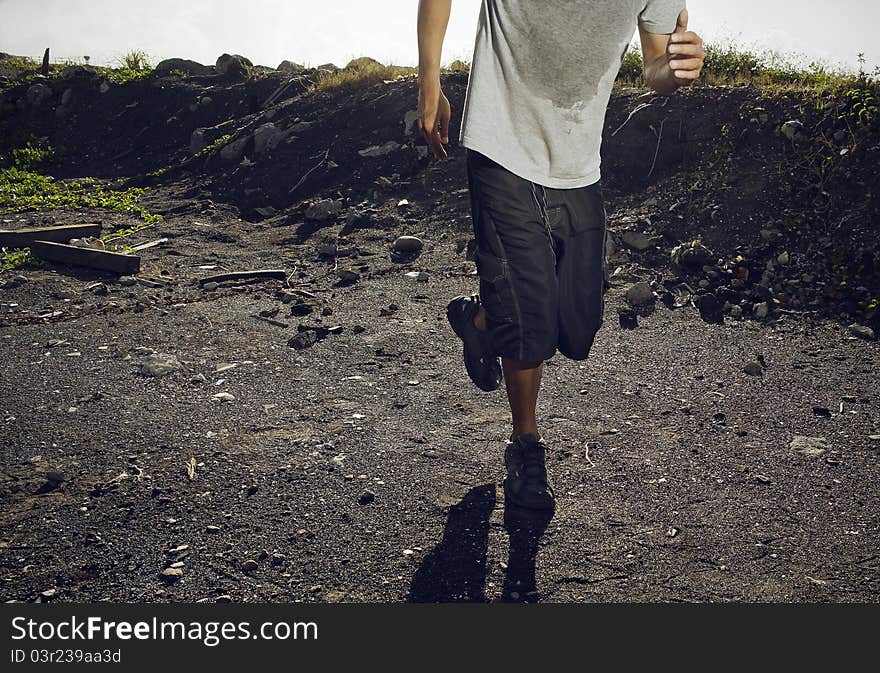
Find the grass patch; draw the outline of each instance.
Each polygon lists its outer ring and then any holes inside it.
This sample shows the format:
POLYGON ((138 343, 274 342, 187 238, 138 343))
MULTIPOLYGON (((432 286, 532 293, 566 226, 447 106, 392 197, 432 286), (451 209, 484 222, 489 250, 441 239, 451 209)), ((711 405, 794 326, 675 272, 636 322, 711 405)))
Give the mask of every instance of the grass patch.
MULTIPOLYGON (((120 84, 150 76, 154 69, 146 53, 141 51, 131 51, 117 59, 114 66, 94 66, 89 64, 89 56, 84 56, 80 59, 65 59, 50 63, 48 77, 52 79, 59 78, 66 67, 79 65, 93 68, 97 75, 115 83, 120 84)), ((0 74, 10 77, 10 81, 0 85, 0 91, 31 82, 40 74, 41 62, 25 57, 13 57, 0 60, 0 74)))
MULTIPOLYGON (((36 171, 52 157, 54 150, 49 145, 28 143, 23 147, 11 150, 8 154, 0 155, 0 210, 7 212, 18 212, 63 209, 101 208, 131 214, 140 220, 135 226, 103 234, 100 238, 106 243, 110 243, 137 230, 163 220, 161 215, 150 213, 139 201, 149 190, 145 188, 131 188, 123 190, 116 190, 99 183, 93 178, 62 182, 36 171)), ((26 263, 42 266, 43 262, 32 256, 29 248, 17 249, 1 248, 0 253, 0 267, 11 269, 26 263)), ((130 247, 118 244, 107 247, 121 251, 131 251, 130 247)))
POLYGON ((394 80, 402 76, 409 76, 418 74, 418 68, 406 66, 384 65, 370 59, 355 59, 344 68, 334 72, 320 71, 317 79, 308 89, 309 93, 332 89, 337 90, 350 90, 364 88, 385 81, 394 80))
MULTIPOLYGON (((721 85, 736 85, 752 83, 769 88, 790 88, 845 92, 854 86, 863 86, 870 82, 876 84, 880 74, 880 66, 872 74, 865 73, 863 55, 859 54, 860 66, 858 72, 816 60, 811 61, 805 66, 799 64, 794 55, 771 50, 757 51, 742 48, 728 42, 704 42, 706 57, 700 80, 696 84, 721 85)), ((625 55, 616 81, 622 85, 640 87, 644 86, 641 49, 637 44, 632 44, 625 55)))
POLYGON ((195 154, 196 157, 205 155, 212 152, 226 144, 233 137, 232 134, 224 134, 195 154))

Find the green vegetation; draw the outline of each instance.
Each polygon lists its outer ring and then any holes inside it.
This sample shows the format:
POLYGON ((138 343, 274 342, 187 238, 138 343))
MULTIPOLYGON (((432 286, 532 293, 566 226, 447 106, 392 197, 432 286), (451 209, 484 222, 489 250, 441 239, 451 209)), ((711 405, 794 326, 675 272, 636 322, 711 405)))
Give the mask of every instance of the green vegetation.
POLYGON ((216 139, 216 140, 195 154, 194 156, 202 156, 207 154, 226 144, 233 136, 230 134, 224 134, 216 139))
MULTIPOLYGON (((706 59, 699 83, 712 85, 752 83, 769 87, 823 88, 844 86, 860 79, 876 80, 880 74, 880 68, 875 69, 873 76, 867 75, 860 69, 859 74, 839 67, 834 67, 820 61, 810 61, 806 67, 797 64, 793 57, 776 51, 757 52, 740 48, 732 44, 706 42, 704 46, 706 53, 706 59)), ((620 84, 631 86, 643 86, 642 71, 642 55, 639 46, 634 44, 627 51, 617 80, 620 84)), ((860 54, 860 63, 865 62, 860 54)))
MULTIPOLYGON (((84 56, 80 59, 64 59, 50 64, 48 78, 58 78, 67 66, 87 66, 95 71, 99 77, 103 77, 115 83, 120 84, 150 76, 153 72, 153 68, 144 52, 140 51, 132 51, 117 59, 115 67, 89 65, 90 56, 84 56)), ((0 61, 0 73, 10 77, 10 81, 5 84, 0 84, 0 91, 25 83, 31 82, 39 74, 41 63, 26 57, 12 57, 0 61)))
POLYGON ((124 55, 120 60, 120 67, 132 70, 138 71, 153 70, 146 52, 137 50, 135 51, 131 51, 124 55))
POLYGON ((411 76, 419 73, 416 67, 388 65, 383 65, 371 60, 358 60, 346 67, 335 72, 320 71, 317 81, 309 87, 308 93, 330 89, 350 90, 369 87, 380 82, 394 80, 402 76, 411 76))
MULTIPOLYGON (((151 213, 138 201, 149 190, 145 188, 132 188, 124 190, 116 190, 101 184, 92 177, 73 181, 59 181, 36 170, 53 156, 54 149, 38 141, 28 141, 25 146, 11 150, 7 155, 0 155, 0 211, 15 212, 56 209, 104 208, 118 212, 130 213, 140 219, 134 227, 116 230, 102 235, 102 240, 109 243, 163 219, 161 215, 151 213)), ((13 268, 25 263, 41 265, 40 261, 30 255, 29 249, 4 249, 0 250, 0 267, 13 268)), ((128 250, 127 246, 115 246, 116 249, 128 250)))

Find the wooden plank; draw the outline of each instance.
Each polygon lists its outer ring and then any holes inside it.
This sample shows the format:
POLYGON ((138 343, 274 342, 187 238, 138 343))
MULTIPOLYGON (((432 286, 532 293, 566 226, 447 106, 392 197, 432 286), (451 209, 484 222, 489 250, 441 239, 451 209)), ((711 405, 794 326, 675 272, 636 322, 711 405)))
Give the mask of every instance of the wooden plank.
POLYGON ((138 274, 140 267, 140 257, 136 256, 90 248, 83 248, 66 244, 36 239, 30 247, 33 254, 44 260, 76 265, 126 275, 138 274))
POLYGON ((133 246, 132 250, 139 251, 151 248, 165 243, 169 240, 166 236, 155 240, 134 246, 133 246))
POLYGON ((0 247, 22 248, 29 247, 34 240, 40 240, 66 243, 72 238, 78 238, 90 236, 100 236, 102 224, 88 224, 81 224, 26 228, 14 230, 0 229, 0 247))
POLYGON ((244 271, 223 273, 210 276, 200 279, 199 283, 204 284, 208 282, 220 282, 230 280, 236 280, 248 278, 272 278, 287 279, 287 272, 282 269, 271 269, 269 270, 264 270, 244 271))

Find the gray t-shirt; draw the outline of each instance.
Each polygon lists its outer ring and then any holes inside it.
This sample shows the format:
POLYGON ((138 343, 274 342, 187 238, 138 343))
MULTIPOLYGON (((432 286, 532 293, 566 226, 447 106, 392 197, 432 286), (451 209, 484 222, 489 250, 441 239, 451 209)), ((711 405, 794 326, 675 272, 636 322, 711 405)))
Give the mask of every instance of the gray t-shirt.
POLYGON ((685 6, 685 0, 482 0, 474 51, 463 111, 459 143, 486 155, 514 173, 533 182, 555 188, 577 188, 600 180, 600 150, 605 116, 612 86, 639 23, 650 33, 672 33, 679 13, 685 6))

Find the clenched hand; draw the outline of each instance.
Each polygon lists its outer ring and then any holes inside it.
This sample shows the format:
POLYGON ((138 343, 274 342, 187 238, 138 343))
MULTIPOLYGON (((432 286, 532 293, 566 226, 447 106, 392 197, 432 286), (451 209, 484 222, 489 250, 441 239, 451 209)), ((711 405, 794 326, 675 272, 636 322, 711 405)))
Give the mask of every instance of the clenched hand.
POLYGON ((675 30, 670 36, 667 48, 668 65, 672 71, 676 81, 680 86, 692 84, 699 77, 704 64, 705 54, 702 40, 695 32, 687 30, 688 18, 688 11, 684 8, 679 14, 675 30))

